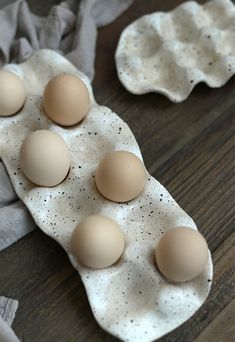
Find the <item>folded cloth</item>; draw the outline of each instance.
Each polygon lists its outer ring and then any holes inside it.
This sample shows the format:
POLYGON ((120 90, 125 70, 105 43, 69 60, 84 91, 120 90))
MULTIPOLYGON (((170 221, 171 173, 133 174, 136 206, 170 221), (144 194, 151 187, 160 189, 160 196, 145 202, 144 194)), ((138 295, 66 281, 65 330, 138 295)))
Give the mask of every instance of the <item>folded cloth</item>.
POLYGON ((3 342, 19 342, 18 338, 16 336, 10 326, 11 326, 12 322, 13 322, 18 305, 18 301, 4 297, 0 297, 0 341, 3 342))
POLYGON ((36 225, 33 220, 29 212, 23 202, 17 198, 17 197, 10 181, 6 170, 4 165, 0 160, 0 251, 6 248, 10 245, 36 228, 36 225))
MULTIPOLYGON (((17 63, 22 62, 28 58, 35 50, 43 48, 53 49, 64 55, 92 80, 94 76, 94 63, 97 32, 97 28, 109 24, 114 20, 125 10, 129 7, 133 0, 82 0, 80 3, 76 0, 68 0, 52 7, 47 17, 40 17, 33 14, 30 10, 26 1, 22 0, 18 0, 0 10, 0 66, 6 63, 12 62, 17 63)), ((0 251, 7 247, 31 231, 36 228, 36 226, 26 208, 22 202, 18 200, 9 180, 6 170, 0 159, 0 251)))
POLYGON ((129 7, 133 0, 82 0, 80 3, 76 0, 68 0, 58 5, 52 7, 47 17, 40 17, 33 14, 24 0, 19 0, 0 10, 0 65, 11 62, 21 62, 28 58, 36 49, 46 48, 56 50, 65 55, 75 66, 86 74, 92 81, 94 74, 94 62, 97 32, 97 28, 107 25, 117 18, 121 13, 129 7))
POLYGON ((8 324, 0 317, 0 341, 3 342, 19 342, 19 340, 16 336, 14 332, 8 324))

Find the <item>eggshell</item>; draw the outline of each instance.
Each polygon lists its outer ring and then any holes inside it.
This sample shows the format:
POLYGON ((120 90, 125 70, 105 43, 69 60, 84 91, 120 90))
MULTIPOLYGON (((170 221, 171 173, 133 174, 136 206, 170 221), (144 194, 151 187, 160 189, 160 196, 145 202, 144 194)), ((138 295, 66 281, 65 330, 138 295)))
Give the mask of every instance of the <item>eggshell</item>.
POLYGON ((134 154, 130 152, 126 151, 115 151, 115 152, 108 154, 100 163, 96 171, 95 178, 96 183, 97 187, 102 195, 107 198, 113 201, 120 202, 124 202, 129 201, 133 199, 139 195, 142 191, 146 183, 147 178, 147 174, 142 161, 134 154))
POLYGON ((155 254, 155 257, 158 267, 164 276, 174 282, 182 282, 191 280, 204 271, 208 260, 208 247, 205 239, 199 232, 185 227, 178 227, 168 231, 163 235, 158 243, 155 254))
POLYGON ((23 106, 25 101, 26 97, 25 91, 23 83, 19 77, 13 73, 9 72, 5 70, 0 70, 0 116, 10 116, 17 113, 23 106))
POLYGON ((62 74, 55 77, 49 81, 45 89, 43 96, 43 106, 48 117, 54 122, 64 126, 70 126, 78 123, 84 118, 88 111, 90 102, 89 97, 88 91, 85 85, 82 80, 78 77, 70 74, 62 74))
POLYGON ((27 178, 35 184, 48 187, 56 185, 63 181, 68 173, 70 166, 70 156, 68 148, 64 140, 57 134, 48 130, 39 130, 30 134, 24 141, 20 150, 20 164, 23 171, 27 178))
MULTIPOLYGON (((188 283, 171 284, 157 270, 154 258, 154 250, 162 234, 173 226, 184 226, 196 230, 195 222, 180 207, 165 188, 153 177, 147 173, 148 178, 142 193, 130 202, 120 204, 106 199, 100 194, 95 185, 94 176, 99 163, 107 154, 116 150, 125 150, 131 152, 142 160, 141 152, 133 134, 127 124, 109 108, 97 104, 94 98, 91 86, 87 77, 76 69, 70 62, 54 51, 40 49, 25 63, 19 65, 9 64, 5 68, 20 75, 25 82, 28 96, 22 113, 14 118, 0 118, 0 155, 6 167, 15 190, 29 209, 37 225, 47 234, 58 242, 66 251, 72 264, 79 273, 83 282, 94 317, 102 328, 111 334, 126 342, 149 342, 157 339, 179 326, 193 315, 201 306, 207 297, 211 287, 211 280, 213 276, 213 267, 210 253, 205 271, 188 283), (24 175, 19 167, 19 148, 26 136, 35 129, 48 129, 59 134, 68 144, 71 157, 71 166, 69 176, 55 188, 35 187, 24 175), (95 270, 81 265, 71 251, 71 237, 76 223, 93 214, 105 215, 115 220, 125 235, 125 251, 122 257, 111 267, 95 270), (41 99, 45 86, 51 78, 63 72, 70 73, 80 77, 87 87, 91 101, 90 111, 79 125, 69 128, 61 127, 48 120, 41 108, 41 99)), ((83 314, 78 310, 78 319, 83 314)))
POLYGON ((71 246, 72 251, 76 256, 79 262, 91 268, 104 268, 112 265, 119 259, 123 252, 125 244, 124 234, 117 223, 113 220, 103 215, 91 215, 82 220, 76 227, 71 238, 71 246))

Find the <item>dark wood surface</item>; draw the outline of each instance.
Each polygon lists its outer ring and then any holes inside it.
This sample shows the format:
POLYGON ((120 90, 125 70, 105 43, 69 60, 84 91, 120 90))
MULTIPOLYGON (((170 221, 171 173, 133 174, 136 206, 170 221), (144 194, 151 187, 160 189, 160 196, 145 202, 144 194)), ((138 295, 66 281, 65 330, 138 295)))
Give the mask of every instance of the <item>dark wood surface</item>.
MULTIPOLYGON (((179 204, 191 215, 206 238, 212 253, 214 265, 214 279, 211 293, 202 308, 188 321, 176 330, 161 339, 161 342, 177 341, 182 342, 226 342, 235 340, 234 321, 234 262, 235 258, 234 247, 235 236, 234 232, 235 166, 235 83, 234 77, 222 88, 212 89, 203 84, 197 85, 187 100, 179 104, 172 103, 163 96, 156 94, 137 96, 132 95, 123 88, 117 78, 114 61, 114 53, 119 36, 123 28, 141 15, 158 10, 170 10, 183 1, 172 0, 156 1, 137 0, 131 8, 112 24, 100 30, 97 44, 96 77, 94 81, 94 92, 99 103, 110 107, 128 123, 134 133, 142 151, 147 168, 170 192, 179 204)), ((0 253, 0 294, 19 299, 19 307, 13 326, 17 335, 25 342, 76 342, 118 341, 101 330, 93 318, 81 280, 71 265, 66 254, 56 242, 46 236, 38 229, 6 250, 0 253)), ((40 7, 38 1, 29 1, 31 6, 39 11, 40 7)))

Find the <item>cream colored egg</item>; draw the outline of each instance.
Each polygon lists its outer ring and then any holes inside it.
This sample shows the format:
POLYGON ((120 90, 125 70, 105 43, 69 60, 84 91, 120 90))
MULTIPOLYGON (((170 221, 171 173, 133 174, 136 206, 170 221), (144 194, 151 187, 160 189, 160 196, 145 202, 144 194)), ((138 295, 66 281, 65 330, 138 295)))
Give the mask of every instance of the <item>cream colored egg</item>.
POLYGON ((90 102, 89 96, 87 88, 81 79, 73 75, 67 74, 62 74, 57 76, 50 80, 45 89, 43 96, 43 106, 46 113, 49 118, 56 123, 63 126, 70 126, 78 123, 85 117, 89 110, 90 102))
POLYGON ((66 142, 57 134, 48 130, 39 130, 31 133, 24 141, 20 150, 20 165, 26 177, 32 182, 37 185, 48 187, 54 186, 62 182, 67 175, 70 167, 70 154, 66 142))
POLYGON ((204 271, 208 258, 208 248, 207 243, 203 236, 199 232, 189 228, 183 227, 179 227, 167 231, 161 238, 156 248, 155 255, 156 262, 160 271, 165 277, 174 282, 183 282, 191 280, 204 271))
POLYGON ((26 95, 23 83, 19 77, 12 73, 4 70, 0 70, 0 116, 9 116, 15 114, 23 107, 24 103, 25 103, 26 95))
POLYGON ((124 202, 129 201, 133 199, 139 195, 142 191, 146 183, 147 178, 147 174, 143 163, 136 155, 130 152, 126 151, 116 151, 107 155, 100 163, 96 171, 95 177, 96 185, 101 194, 108 199, 117 202, 124 202))
POLYGON ((103 268, 108 267, 115 263, 122 255, 125 245, 124 235, 118 224, 112 219, 102 215, 91 215, 82 220, 76 227, 72 235, 71 242, 72 253, 76 256, 78 261, 84 265, 93 268, 103 268))

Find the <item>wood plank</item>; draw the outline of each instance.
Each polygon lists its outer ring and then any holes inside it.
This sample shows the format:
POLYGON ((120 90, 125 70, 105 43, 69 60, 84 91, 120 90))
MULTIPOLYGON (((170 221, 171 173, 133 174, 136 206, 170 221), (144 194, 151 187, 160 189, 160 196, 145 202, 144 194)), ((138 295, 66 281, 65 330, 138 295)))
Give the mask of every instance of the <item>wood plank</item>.
POLYGON ((195 342, 213 342, 215 341, 215 337, 216 335, 216 340, 219 341, 234 342, 235 338, 235 327, 234 323, 235 311, 235 300, 234 300, 228 304, 221 312, 212 322, 212 323, 207 326, 205 330, 196 338, 195 342))
POLYGON ((233 105, 214 121, 210 126, 205 128, 199 135, 179 151, 168 161, 159 167, 153 174, 169 191, 186 212, 190 214, 198 225, 200 230, 208 240, 211 251, 215 250, 220 244, 234 229, 234 205, 233 201, 235 193, 235 160, 234 155, 235 133, 235 118, 233 110, 233 105))

